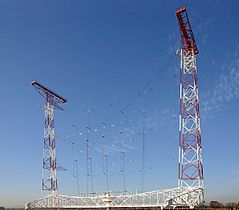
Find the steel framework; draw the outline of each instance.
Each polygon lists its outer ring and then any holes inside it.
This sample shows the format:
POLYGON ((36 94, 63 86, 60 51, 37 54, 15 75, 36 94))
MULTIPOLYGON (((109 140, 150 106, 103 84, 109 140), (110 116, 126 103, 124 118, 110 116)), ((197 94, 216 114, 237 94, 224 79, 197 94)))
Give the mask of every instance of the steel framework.
POLYGON ((57 166, 56 159, 56 145, 55 141, 54 120, 54 108, 58 109, 63 110, 57 103, 65 103, 67 99, 65 99, 46 87, 35 81, 33 81, 31 86, 35 87, 38 92, 43 96, 45 100, 45 104, 44 108, 45 112, 45 117, 44 136, 43 151, 42 174, 42 195, 56 194, 58 189, 56 173, 57 166))
POLYGON ((140 208, 157 207, 171 209, 177 206, 191 207, 192 208, 196 205, 201 205, 201 200, 202 190, 198 188, 174 188, 172 189, 157 190, 148 192, 131 194, 123 194, 115 195, 108 193, 100 195, 88 196, 79 196, 57 195, 51 195, 31 202, 26 205, 26 209, 45 209, 49 208, 72 209, 78 209, 111 208, 140 208))
POLYGON ((179 129, 179 150, 178 173, 178 187, 185 188, 189 187, 201 189, 202 196, 199 196, 202 198, 201 203, 203 203, 203 194, 204 184, 203 175, 202 152, 201 134, 199 105, 198 86, 196 56, 199 52, 197 48, 192 30, 189 21, 185 6, 181 8, 176 10, 176 14, 179 22, 181 35, 182 47, 180 51, 181 62, 180 67, 180 106, 179 129))
MULTIPOLYGON (((179 130, 179 153, 178 176, 178 187, 176 188, 158 190, 147 192, 128 194, 124 192, 120 194, 116 194, 109 192, 102 194, 90 194, 75 196, 52 194, 26 204, 26 209, 47 209, 51 208, 68 209, 84 209, 135 208, 144 208, 159 207, 165 209, 171 209, 179 206, 192 208, 203 204, 204 198, 203 168, 202 165, 202 150, 201 137, 200 120, 199 105, 198 88, 197 75, 196 56, 199 52, 197 48, 186 10, 186 6, 176 10, 176 14, 179 22, 182 44, 182 48, 180 51, 181 60, 180 71, 180 107, 179 130)), ((47 116, 54 112, 49 105, 46 107, 52 111, 46 111, 47 116)), ((52 136, 54 137, 54 128, 53 131, 49 129, 49 132, 53 132, 52 136)), ((55 154, 49 156, 55 159, 55 154)), ((54 119, 53 116, 48 119, 54 119)))

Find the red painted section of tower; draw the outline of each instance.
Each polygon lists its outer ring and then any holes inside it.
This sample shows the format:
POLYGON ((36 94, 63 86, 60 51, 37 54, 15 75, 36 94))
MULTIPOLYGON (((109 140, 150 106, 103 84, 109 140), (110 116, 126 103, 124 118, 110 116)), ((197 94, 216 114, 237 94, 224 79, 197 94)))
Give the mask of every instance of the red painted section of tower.
POLYGON ((184 6, 176 10, 176 15, 178 19, 179 23, 180 29, 181 38, 184 49, 190 51, 193 49, 195 55, 199 53, 199 51, 197 48, 195 40, 193 33, 188 17, 186 9, 186 6, 184 6))

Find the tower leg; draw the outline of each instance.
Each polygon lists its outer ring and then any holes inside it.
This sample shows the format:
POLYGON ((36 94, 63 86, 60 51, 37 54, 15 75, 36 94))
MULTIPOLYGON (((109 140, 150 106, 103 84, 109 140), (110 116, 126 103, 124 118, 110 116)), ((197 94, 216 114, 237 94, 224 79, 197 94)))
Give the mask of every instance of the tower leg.
POLYGON ((58 188, 57 184, 56 171, 56 145, 55 141, 54 124, 54 108, 52 104, 51 104, 47 101, 44 108, 45 110, 45 119, 44 136, 43 155, 42 176, 42 195, 55 194, 57 193, 58 188))

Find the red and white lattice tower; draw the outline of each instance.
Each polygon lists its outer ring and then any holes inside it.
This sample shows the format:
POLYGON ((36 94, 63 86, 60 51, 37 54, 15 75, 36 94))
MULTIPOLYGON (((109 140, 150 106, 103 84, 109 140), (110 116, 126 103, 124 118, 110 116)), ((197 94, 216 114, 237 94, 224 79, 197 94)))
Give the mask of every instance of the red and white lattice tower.
POLYGON ((197 48, 193 33, 189 21, 185 6, 176 10, 176 16, 177 16, 180 28, 181 40, 181 46, 180 55, 181 59, 180 74, 180 107, 179 130, 179 152, 178 175, 178 187, 183 188, 196 188, 201 189, 201 198, 203 202, 204 182, 203 174, 202 153, 201 133, 200 122, 199 102, 198 89, 198 83, 197 72, 196 57, 199 52, 197 48))
POLYGON ((45 107, 44 105, 45 115, 44 140, 43 147, 43 151, 42 174, 42 195, 57 194, 58 187, 57 182, 56 172, 57 168, 56 157, 56 147, 54 127, 54 109, 58 109, 63 110, 58 104, 59 103, 63 103, 68 102, 64 98, 60 96, 51 90, 35 81, 33 81, 32 84, 40 94, 44 97, 45 101, 45 107))

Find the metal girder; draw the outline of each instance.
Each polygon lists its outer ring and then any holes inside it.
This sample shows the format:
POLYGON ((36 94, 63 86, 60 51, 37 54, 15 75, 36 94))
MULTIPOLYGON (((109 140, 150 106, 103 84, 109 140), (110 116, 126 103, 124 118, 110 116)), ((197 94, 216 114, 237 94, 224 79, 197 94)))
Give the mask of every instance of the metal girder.
POLYGON ((170 189, 165 189, 152 191, 148 192, 131 194, 123 194, 115 195, 111 193, 101 194, 103 195, 85 196, 87 197, 81 196, 55 195, 50 195, 26 204, 26 209, 42 209, 57 208, 64 209, 87 208, 92 208, 90 209, 99 208, 143 208, 152 207, 169 208, 173 208, 177 206, 187 206, 192 208, 202 204, 203 190, 198 188, 174 188, 170 189))

